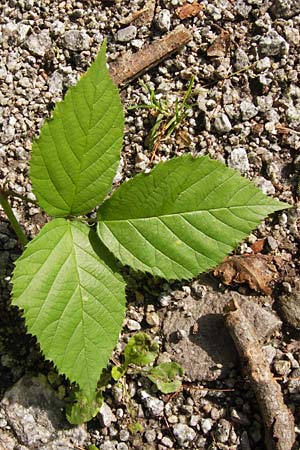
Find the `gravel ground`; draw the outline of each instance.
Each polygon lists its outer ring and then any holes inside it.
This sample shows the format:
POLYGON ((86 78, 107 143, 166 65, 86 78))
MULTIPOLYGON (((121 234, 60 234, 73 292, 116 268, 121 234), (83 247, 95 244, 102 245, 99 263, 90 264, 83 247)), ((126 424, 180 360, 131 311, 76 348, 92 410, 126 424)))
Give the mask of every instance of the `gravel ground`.
MULTIPOLYGON (((283 322, 282 327, 264 342, 271 368, 281 384, 285 399, 295 416, 297 439, 295 450, 300 446, 300 396, 299 293, 299 226, 300 110, 299 54, 300 38, 300 4, 298 0, 213 0, 200 2, 204 9, 197 16, 181 20, 176 9, 183 4, 180 0, 158 0, 153 22, 139 25, 123 24, 126 17, 144 7, 144 0, 67 1, 3 0, 0 9, 0 125, 0 181, 5 180, 11 189, 34 200, 28 175, 28 163, 32 139, 38 132, 44 119, 50 115, 54 105, 87 68, 95 56, 104 37, 107 41, 108 62, 116 60, 125 50, 135 51, 184 23, 192 32, 192 39, 184 48, 140 78, 154 89, 158 97, 174 104, 176 97, 182 98, 191 78, 195 77, 192 99, 194 105, 176 133, 160 145, 152 158, 145 142, 153 119, 145 109, 128 110, 128 107, 147 101, 146 91, 137 80, 121 91, 126 114, 126 130, 121 165, 115 180, 116 184, 161 161, 183 153, 207 154, 237 169, 265 192, 293 205, 292 209, 273 216, 260 226, 236 252, 251 253, 251 244, 265 237, 264 252, 278 256, 285 262, 271 296, 261 296, 258 303, 278 314, 283 322), (219 57, 210 56, 212 46, 223 32, 223 46, 219 57)), ((262 418, 252 390, 237 362, 232 362, 226 375, 209 379, 190 379, 189 388, 171 398, 160 394, 141 377, 128 376, 128 395, 137 411, 137 417, 145 431, 134 435, 128 432, 129 416, 120 391, 116 387, 106 390, 106 406, 99 416, 88 424, 88 433, 84 448, 93 443, 103 450, 190 448, 201 449, 264 450, 262 418)), ((22 251, 4 215, 0 210, 0 267, 1 281, 0 350, 0 384, 1 396, 25 373, 38 372, 53 376, 51 365, 43 361, 33 338, 26 335, 24 324, 17 311, 10 307, 10 281, 13 263, 22 251)), ((248 287, 225 287, 212 276, 183 284, 169 284, 144 276, 134 276, 129 273, 128 312, 124 330, 114 356, 116 360, 130 336, 141 328, 154 336, 161 345, 162 358, 177 357, 167 353, 167 338, 162 325, 167 315, 182 308, 182 300, 189 295, 195 296, 212 284, 219 296, 237 289, 241 295, 252 297, 248 287)), ((38 207, 14 200, 13 207, 28 236, 34 237, 47 219, 38 207)), ((0 428, 7 430, 10 426, 0 419, 0 428)))

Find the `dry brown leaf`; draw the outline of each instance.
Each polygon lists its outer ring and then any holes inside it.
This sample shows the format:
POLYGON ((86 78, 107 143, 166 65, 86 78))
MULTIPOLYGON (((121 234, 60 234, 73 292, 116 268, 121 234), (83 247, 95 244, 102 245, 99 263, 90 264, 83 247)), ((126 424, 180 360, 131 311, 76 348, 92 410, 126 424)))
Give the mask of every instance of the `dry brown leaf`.
POLYGON ((226 56, 230 46, 230 34, 226 31, 222 30, 220 34, 213 42, 209 47, 207 50, 207 55, 211 57, 222 57, 226 56))
POLYGON ((196 2, 192 2, 194 3, 186 3, 182 6, 181 6, 176 9, 176 13, 181 20, 187 19, 188 18, 197 16, 203 9, 203 5, 196 2))
POLYGON ((271 294, 272 291, 270 287, 270 283, 278 278, 278 272, 274 262, 274 258, 272 255, 252 254, 244 254, 246 255, 233 256, 229 257, 213 271, 215 276, 220 276, 226 285, 230 285, 234 283, 241 284, 247 283, 249 287, 255 291, 267 294, 271 294))
POLYGON ((263 250, 265 242, 265 238, 258 240, 251 245, 251 249, 253 252, 254 253, 259 253, 263 250))

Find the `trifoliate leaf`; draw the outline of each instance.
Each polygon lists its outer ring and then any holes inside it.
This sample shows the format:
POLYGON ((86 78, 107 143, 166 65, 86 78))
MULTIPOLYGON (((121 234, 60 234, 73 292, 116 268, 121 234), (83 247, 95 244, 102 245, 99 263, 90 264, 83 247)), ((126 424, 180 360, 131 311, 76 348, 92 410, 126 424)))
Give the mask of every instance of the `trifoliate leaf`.
POLYGON ((124 317, 125 305, 124 283, 116 268, 114 259, 89 227, 79 222, 73 222, 63 219, 55 219, 44 227, 36 238, 29 243, 24 253, 17 261, 13 277, 13 304, 23 309, 29 333, 35 335, 46 358, 53 361, 61 374, 65 374, 72 382, 77 382, 85 395, 91 395, 95 390, 102 369, 106 366, 119 335, 124 317))
POLYGON ((125 353, 125 368, 129 364, 133 364, 141 366, 144 366, 154 361, 157 357, 159 348, 157 343, 153 341, 148 335, 142 332, 139 332, 130 338, 128 343, 125 348, 124 355, 125 353))
POLYGON ((98 234, 104 243, 123 264, 129 265, 136 270, 145 271, 169 279, 190 278, 217 265, 269 214, 290 206, 265 195, 249 181, 237 172, 214 160, 204 157, 195 157, 185 155, 159 164, 148 174, 140 174, 117 189, 111 197, 100 206, 98 214, 98 234))
POLYGON ((152 368, 146 375, 157 387, 162 393, 167 394, 178 391, 180 388, 182 383, 181 379, 184 375, 184 371, 182 367, 178 363, 174 362, 165 362, 167 363, 162 363, 152 368))
POLYGON ((44 123, 39 138, 33 142, 30 174, 34 190, 40 206, 50 215, 57 217, 63 217, 85 214, 98 205, 105 197, 109 191, 119 163, 123 132, 123 113, 118 91, 109 76, 106 65, 105 52, 105 45, 103 45, 96 59, 85 74, 81 77, 76 86, 70 88, 62 102, 56 104, 52 118, 44 123))

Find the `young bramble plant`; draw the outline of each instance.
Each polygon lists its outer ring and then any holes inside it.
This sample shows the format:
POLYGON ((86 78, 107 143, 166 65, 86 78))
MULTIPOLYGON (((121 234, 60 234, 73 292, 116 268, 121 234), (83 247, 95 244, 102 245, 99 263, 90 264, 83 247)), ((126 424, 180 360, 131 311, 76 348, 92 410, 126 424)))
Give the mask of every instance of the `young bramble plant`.
MULTIPOLYGON (((108 197, 119 162, 122 145, 124 117, 118 91, 110 79, 106 65, 104 43, 97 58, 75 87, 69 89, 64 100, 56 105, 52 118, 44 123, 39 138, 33 142, 30 172, 33 189, 40 206, 53 218, 28 245, 16 264, 13 276, 13 303, 23 310, 28 332, 35 335, 46 358, 53 361, 59 372, 77 384, 85 397, 94 398, 100 373, 106 367, 120 333, 125 312, 125 283, 120 273, 118 261, 137 270, 168 279, 189 279, 217 265, 269 214, 289 206, 267 196, 237 172, 207 157, 181 156, 157 165, 149 174, 140 174, 117 189, 108 197), (88 225, 84 215, 99 205, 96 230, 88 225)), ((1 202, 6 211, 11 215, 2 189, 1 202)))
POLYGON ((131 337, 124 351, 124 363, 121 365, 114 365, 111 370, 105 369, 102 373, 95 394, 91 396, 86 396, 84 392, 77 388, 72 391, 66 411, 67 420, 72 424, 78 424, 88 421, 96 416, 104 400, 103 393, 110 382, 114 381, 120 383, 123 388, 123 399, 132 422, 130 427, 134 433, 138 432, 141 425, 133 420, 136 414, 130 396, 128 396, 126 386, 126 375, 128 372, 144 376, 151 380, 162 393, 167 394, 178 391, 181 387, 184 371, 182 367, 175 362, 167 362, 152 366, 158 356, 159 346, 146 333, 140 332, 131 337))

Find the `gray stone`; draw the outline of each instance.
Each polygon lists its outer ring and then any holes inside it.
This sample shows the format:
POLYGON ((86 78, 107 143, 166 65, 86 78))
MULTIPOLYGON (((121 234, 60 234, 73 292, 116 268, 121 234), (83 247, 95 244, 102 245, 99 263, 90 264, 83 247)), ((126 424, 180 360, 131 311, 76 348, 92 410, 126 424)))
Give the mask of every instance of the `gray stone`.
POLYGON ((90 38, 85 31, 75 30, 70 30, 65 32, 63 43, 65 47, 69 50, 74 51, 80 51, 87 50, 90 46, 91 40, 90 38))
POLYGON ((165 436, 164 436, 161 441, 161 442, 165 447, 169 448, 173 448, 173 443, 171 439, 169 437, 165 436))
POLYGON ((139 322, 135 320, 131 319, 128 319, 126 325, 127 323, 127 328, 131 331, 139 331, 141 328, 141 326, 139 322))
POLYGON ((262 55, 271 56, 275 56, 279 55, 281 56, 287 53, 289 48, 289 45, 282 36, 280 36, 275 30, 271 30, 260 38, 258 46, 259 50, 262 55))
POLYGON ((116 446, 114 442, 108 441, 104 442, 100 447, 100 450, 116 450, 116 446))
POLYGON ((163 414, 164 408, 164 402, 159 399, 150 395, 147 391, 143 390, 140 391, 140 396, 143 403, 151 415, 151 416, 155 417, 160 416, 163 414))
POLYGON ((56 393, 49 384, 46 377, 43 374, 36 377, 26 375, 5 393, 0 405, 4 412, 4 416, 12 430, 18 443, 29 448, 42 448, 43 450, 74 449, 74 446, 82 446, 87 436, 86 430, 84 425, 73 427, 66 421, 63 409, 65 405, 63 401, 57 398, 56 393))
POLYGON ((235 53, 235 68, 236 70, 240 70, 248 66, 249 64, 249 60, 248 56, 246 52, 240 48, 237 48, 236 52, 235 53))
POLYGON ((290 295, 286 294, 282 295, 279 299, 279 306, 283 321, 294 328, 300 331, 300 293, 295 289, 290 295))
POLYGON ((204 418, 206 419, 201 419, 201 428, 204 434, 206 434, 212 429, 213 425, 213 420, 209 418, 204 418))
POLYGON ((173 426, 173 432, 176 439, 179 445, 181 445, 185 447, 189 446, 191 442, 195 439, 196 435, 195 431, 190 427, 186 424, 178 423, 173 426))
POLYGON ((278 361, 274 361, 273 366, 276 373, 281 376, 285 376, 288 375, 291 369, 291 365, 290 361, 286 360, 276 360, 278 361))
POLYGON ((253 103, 247 100, 243 100, 240 105, 242 120, 246 121, 256 116, 258 112, 258 110, 253 103))
POLYGON ((241 0, 237 0, 235 4, 235 9, 238 14, 244 18, 247 18, 252 8, 252 6, 247 4, 245 1, 241 0))
POLYGON ((264 178, 265 177, 259 176, 261 177, 256 177, 253 181, 255 185, 261 189, 264 194, 269 195, 274 195, 275 193, 275 189, 271 181, 264 178))
POLYGON ((137 28, 133 25, 131 25, 127 27, 119 30, 118 31, 116 35, 116 40, 120 42, 125 42, 123 43, 129 42, 135 38, 137 34, 137 28))
POLYGON ((119 437, 122 442, 125 442, 129 440, 130 436, 130 434, 128 430, 124 429, 122 429, 121 431, 120 429, 119 437))
POLYGON ((156 431, 152 429, 150 429, 145 431, 145 438, 147 442, 147 443, 151 444, 152 443, 156 440, 156 431))
POLYGON ((300 5, 299 0, 275 0, 275 1, 271 9, 274 15, 279 18, 281 17, 287 19, 288 19, 296 15, 300 12, 300 5))
POLYGON ((49 92, 53 94, 59 95, 62 94, 63 86, 63 76, 58 70, 54 72, 53 73, 49 79, 49 92))
POLYGON ((110 407, 108 404, 104 402, 101 406, 101 407, 98 414, 99 414, 99 417, 101 425, 105 427, 110 427, 113 422, 117 422, 115 421, 117 420, 110 407))
POLYGON ((245 173, 249 171, 249 163, 246 150, 242 147, 238 147, 238 148, 233 149, 229 156, 228 161, 228 166, 235 169, 239 170, 241 173, 245 173))
POLYGON ((170 11, 167 9, 162 9, 157 15, 155 19, 155 22, 158 29, 164 32, 166 32, 170 30, 171 22, 171 18, 170 11))
POLYGON ((217 424, 217 426, 214 435, 217 441, 222 442, 220 443, 225 443, 228 441, 231 429, 231 424, 228 420, 224 419, 220 419, 217 424))
POLYGON ((47 51, 49 51, 52 47, 52 42, 48 30, 43 30, 39 33, 33 33, 27 38, 26 42, 28 50, 34 55, 43 57, 47 51))
POLYGON ((117 450, 128 450, 128 448, 127 444, 126 444, 123 442, 119 443, 118 443, 116 447, 117 450))
POLYGON ((214 126, 217 132, 221 134, 228 133, 232 128, 231 122, 226 114, 219 114, 216 118, 214 122, 214 126))
POLYGON ((260 298, 252 296, 251 300, 237 293, 220 293, 213 290, 210 286, 206 286, 206 292, 201 299, 196 299, 190 296, 182 300, 182 307, 164 314, 163 331, 166 337, 166 350, 172 359, 176 361, 184 367, 186 376, 194 381, 199 380, 216 380, 221 376, 225 376, 238 361, 237 353, 232 340, 224 324, 222 315, 224 308, 233 297, 237 299, 246 316, 255 329, 259 339, 262 341, 278 331, 282 325, 278 317, 258 304, 260 298), (177 330, 185 330, 184 336, 178 339, 177 330), (188 315, 183 312, 188 310, 188 315))

